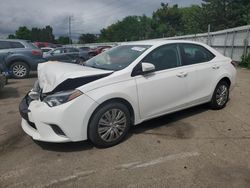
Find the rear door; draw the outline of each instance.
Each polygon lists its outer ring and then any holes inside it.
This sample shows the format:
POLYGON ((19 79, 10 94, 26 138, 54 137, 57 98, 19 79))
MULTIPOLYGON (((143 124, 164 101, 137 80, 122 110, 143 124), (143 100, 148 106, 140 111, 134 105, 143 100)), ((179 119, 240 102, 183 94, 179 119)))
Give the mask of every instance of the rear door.
POLYGON ((182 107, 187 103, 187 77, 185 72, 182 71, 183 67, 180 67, 180 57, 177 46, 176 44, 168 44, 160 47, 154 50, 145 57, 141 62, 146 62, 154 64, 156 69, 155 72, 144 75, 139 75, 135 76, 136 81, 137 85, 139 105, 140 111, 140 115, 142 119, 147 119, 164 114, 182 107))
POLYGON ((179 46, 182 58, 182 67, 188 70, 188 82, 189 100, 191 104, 194 103, 194 104, 208 101, 211 94, 211 91, 213 91, 214 83, 212 80, 215 78, 218 71, 217 65, 213 60, 215 56, 214 54, 213 54, 203 46, 197 44, 185 43, 181 43, 183 44, 179 44, 179 46))
POLYGON ((49 60, 56 61, 64 61, 65 60, 64 55, 64 49, 62 48, 58 48, 60 49, 56 49, 54 50, 50 53, 49 60))
POLYGON ((12 46, 10 41, 0 41, 0 69, 5 72, 8 72, 7 67, 7 63, 6 61, 8 56, 14 53, 12 49, 14 47, 12 46))
POLYGON ((67 56, 68 62, 75 63, 76 63, 77 59, 78 61, 79 55, 79 49, 73 48, 68 48, 67 51, 67 56))

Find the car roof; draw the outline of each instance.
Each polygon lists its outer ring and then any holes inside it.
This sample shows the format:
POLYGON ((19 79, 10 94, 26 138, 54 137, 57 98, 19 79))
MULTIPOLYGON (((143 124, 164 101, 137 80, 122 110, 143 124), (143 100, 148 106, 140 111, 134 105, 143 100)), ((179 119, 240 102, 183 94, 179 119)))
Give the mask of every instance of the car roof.
POLYGON ((56 49, 54 50, 61 49, 69 49, 70 48, 77 49, 79 48, 73 47, 58 47, 53 49, 56 49))
POLYGON ((0 39, 0 41, 4 41, 15 42, 29 42, 31 41, 19 39, 0 39))
POLYGON ((156 46, 165 44, 178 43, 187 43, 196 44, 205 45, 202 43, 192 41, 184 40, 173 40, 161 39, 157 40, 157 39, 155 40, 149 40, 141 41, 127 42, 122 44, 127 45, 147 45, 156 46))

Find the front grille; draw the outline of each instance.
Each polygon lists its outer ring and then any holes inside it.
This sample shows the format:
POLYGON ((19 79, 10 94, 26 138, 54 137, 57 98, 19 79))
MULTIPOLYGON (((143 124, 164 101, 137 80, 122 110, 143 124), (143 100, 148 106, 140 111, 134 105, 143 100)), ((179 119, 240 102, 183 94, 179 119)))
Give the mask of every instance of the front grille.
POLYGON ((34 123, 30 122, 29 119, 28 114, 30 111, 28 108, 30 103, 32 103, 30 102, 34 100, 31 98, 30 97, 28 93, 22 100, 19 106, 19 110, 20 114, 22 117, 23 118, 26 120, 30 127, 35 128, 33 129, 37 129, 34 123))
POLYGON ((54 124, 50 124, 50 125, 53 130, 57 135, 66 136, 65 134, 60 127, 54 124))

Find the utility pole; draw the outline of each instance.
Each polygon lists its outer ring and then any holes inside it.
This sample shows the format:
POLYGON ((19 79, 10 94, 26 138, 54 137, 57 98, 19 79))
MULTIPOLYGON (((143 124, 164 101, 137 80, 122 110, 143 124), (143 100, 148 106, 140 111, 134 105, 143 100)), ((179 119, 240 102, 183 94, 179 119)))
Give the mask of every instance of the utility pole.
POLYGON ((69 27, 69 44, 71 44, 71 17, 70 15, 68 19, 69 27))
POLYGON ((207 38, 207 45, 211 45, 210 33, 211 31, 211 25, 209 23, 208 27, 207 38))

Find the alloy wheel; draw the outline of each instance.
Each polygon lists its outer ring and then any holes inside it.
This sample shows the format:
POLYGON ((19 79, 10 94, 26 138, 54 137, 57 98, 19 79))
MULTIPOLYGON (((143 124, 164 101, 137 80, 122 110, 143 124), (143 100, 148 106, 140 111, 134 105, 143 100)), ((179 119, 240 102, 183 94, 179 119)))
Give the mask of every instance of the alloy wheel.
POLYGON ((21 78, 22 77, 24 77, 27 73, 27 69, 24 65, 18 64, 16 65, 14 65, 12 69, 14 75, 21 78))
POLYGON ((219 106, 223 106, 227 101, 228 97, 228 89, 226 85, 222 85, 217 89, 216 94, 216 101, 219 106))
POLYGON ((111 142, 116 140, 120 138, 123 134, 126 128, 127 124, 127 118, 125 114, 122 110, 118 109, 110 109, 102 115, 98 123, 98 133, 101 139, 106 142, 111 142))

